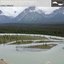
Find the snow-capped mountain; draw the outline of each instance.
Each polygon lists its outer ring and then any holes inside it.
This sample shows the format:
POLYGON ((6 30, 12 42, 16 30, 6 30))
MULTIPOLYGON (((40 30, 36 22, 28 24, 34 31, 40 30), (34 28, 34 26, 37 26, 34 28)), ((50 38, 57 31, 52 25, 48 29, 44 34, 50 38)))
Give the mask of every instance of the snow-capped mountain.
POLYGON ((32 7, 27 8, 16 17, 16 20, 20 23, 40 23, 38 22, 42 21, 42 18, 44 23, 45 19, 45 16, 44 18, 45 14, 42 10, 39 9, 39 10, 35 7, 34 6, 32 7))
POLYGON ((2 15, 3 12, 0 10, 0 23, 35 23, 48 24, 64 24, 64 8, 62 7, 53 11, 51 14, 44 14, 46 13, 42 10, 37 8, 38 7, 32 6, 30 7, 29 7, 23 10, 20 14, 15 17, 13 17, 2 15))
POLYGON ((28 8, 27 8, 16 17, 17 22, 20 23, 36 23, 49 24, 61 24, 59 23, 63 24, 64 22, 64 8, 60 8, 55 10, 50 14, 46 14, 40 9, 35 8, 37 7, 30 7, 28 8))
POLYGON ((3 15, 3 13, 0 9, 0 23, 8 23, 13 21, 14 20, 13 17, 9 16, 3 15))
POLYGON ((2 11, 0 9, 0 14, 2 14, 2 11))
MULTIPOLYGON (((51 17, 47 20, 49 20, 49 23, 56 24, 64 24, 64 8, 63 7, 58 9, 57 9, 52 12, 54 13, 51 13, 51 17)), ((49 14, 48 18, 50 16, 49 14)))

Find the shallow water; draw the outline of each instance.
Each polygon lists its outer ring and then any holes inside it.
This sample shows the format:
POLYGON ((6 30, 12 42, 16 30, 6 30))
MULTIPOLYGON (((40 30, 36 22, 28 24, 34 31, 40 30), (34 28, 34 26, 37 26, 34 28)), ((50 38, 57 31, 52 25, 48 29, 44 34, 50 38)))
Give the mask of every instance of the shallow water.
POLYGON ((32 51, 29 49, 30 50, 26 49, 23 51, 24 50, 18 51, 16 51, 16 45, 0 45, 0 58, 2 58, 9 64, 64 64, 64 47, 63 49, 64 45, 64 43, 63 45, 60 41, 61 44, 59 44, 56 46, 52 48, 45 51, 42 50, 33 52, 32 53, 33 49, 32 51))

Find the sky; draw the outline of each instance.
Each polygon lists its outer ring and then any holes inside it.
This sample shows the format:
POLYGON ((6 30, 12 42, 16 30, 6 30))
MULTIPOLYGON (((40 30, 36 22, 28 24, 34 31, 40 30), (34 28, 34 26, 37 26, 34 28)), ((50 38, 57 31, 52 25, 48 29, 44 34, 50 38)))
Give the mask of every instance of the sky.
POLYGON ((39 6, 43 6, 44 7, 45 6, 47 7, 51 6, 51 0, 0 0, 0 5, 8 5, 21 6, 33 6, 31 5, 39 6))
MULTIPOLYGON (((28 8, 26 7, 0 7, 0 11, 1 9, 3 11, 3 15, 12 16, 14 17, 21 13, 25 8, 28 8)), ((60 7, 36 7, 36 9, 40 9, 44 11, 46 13, 44 14, 49 14, 53 12, 55 10, 59 8, 60 7)))

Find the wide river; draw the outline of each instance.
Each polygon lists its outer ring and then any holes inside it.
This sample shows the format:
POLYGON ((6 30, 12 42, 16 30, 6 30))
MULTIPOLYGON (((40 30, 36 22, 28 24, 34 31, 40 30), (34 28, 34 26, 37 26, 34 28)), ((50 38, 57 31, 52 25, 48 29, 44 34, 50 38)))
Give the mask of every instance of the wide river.
POLYGON ((35 51, 31 50, 33 51, 28 51, 28 49, 26 49, 23 51, 24 50, 18 51, 16 51, 16 46, 18 45, 0 45, 0 58, 2 58, 9 64, 64 64, 64 43, 63 45, 64 42, 59 42, 61 43, 56 46, 50 49, 44 51, 44 50, 39 51, 35 51))

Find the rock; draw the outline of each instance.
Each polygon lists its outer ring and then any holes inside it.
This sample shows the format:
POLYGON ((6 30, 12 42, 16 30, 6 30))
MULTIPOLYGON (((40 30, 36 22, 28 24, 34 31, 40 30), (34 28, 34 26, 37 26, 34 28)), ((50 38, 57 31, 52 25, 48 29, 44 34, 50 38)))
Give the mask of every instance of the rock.
POLYGON ((3 60, 5 59, 0 59, 0 64, 8 64, 3 60))

